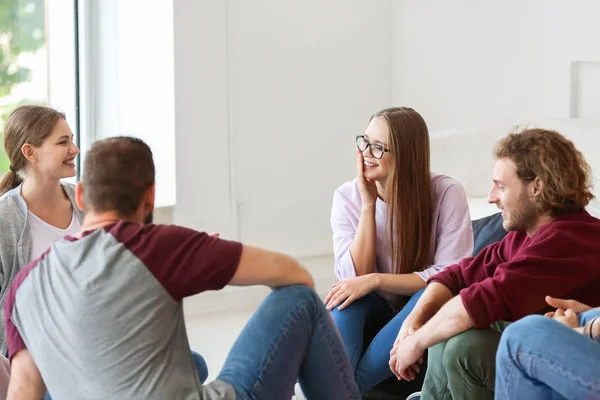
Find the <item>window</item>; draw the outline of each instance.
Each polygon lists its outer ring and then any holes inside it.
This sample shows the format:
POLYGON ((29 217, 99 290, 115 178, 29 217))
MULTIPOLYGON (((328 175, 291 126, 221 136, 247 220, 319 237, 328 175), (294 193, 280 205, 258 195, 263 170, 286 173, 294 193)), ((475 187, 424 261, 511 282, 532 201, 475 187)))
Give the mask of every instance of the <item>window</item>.
MULTIPOLYGON (((5 119, 14 108, 21 104, 48 104, 66 113, 68 122, 76 136, 78 131, 77 100, 77 87, 76 26, 76 0, 0 0, 0 125, 3 130, 5 119)), ((2 144, 0 148, 0 175, 8 169, 9 163, 2 144)))
MULTIPOLYGON (((153 153, 156 171, 156 207, 174 206, 176 189, 175 152, 174 58, 173 2, 169 0, 152 1, 142 0, 103 0, 92 3, 89 12, 92 17, 88 24, 93 26, 90 46, 82 46, 81 59, 91 59, 87 64, 93 71, 89 84, 93 88, 88 96, 82 96, 83 100, 91 101, 89 116, 82 119, 87 121, 89 135, 82 135, 82 140, 99 140, 118 135, 127 135, 139 137, 149 145, 153 153), (93 54, 89 55, 83 54, 86 50, 93 54)), ((82 67, 82 78, 86 70, 82 67)), ((82 84, 82 90, 86 91, 86 86, 82 84)), ((197 110, 201 116, 203 110, 197 110)))

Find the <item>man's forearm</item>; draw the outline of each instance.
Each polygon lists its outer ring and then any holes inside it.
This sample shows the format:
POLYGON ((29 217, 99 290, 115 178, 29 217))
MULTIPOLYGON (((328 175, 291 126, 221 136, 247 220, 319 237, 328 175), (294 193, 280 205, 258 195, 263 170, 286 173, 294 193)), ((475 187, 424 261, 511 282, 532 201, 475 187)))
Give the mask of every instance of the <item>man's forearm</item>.
POLYGON ((313 289, 315 289, 314 281, 310 273, 293 258, 282 254, 281 257, 286 259, 286 262, 282 261, 281 264, 280 275, 269 285, 273 288, 299 284, 307 285, 313 289))
POLYGON ((11 381, 8 388, 7 400, 42 400, 45 395, 45 388, 32 386, 34 385, 21 384, 17 386, 13 385, 11 381))
POLYGON ((446 340, 473 327, 473 324, 463 304, 460 296, 456 296, 449 301, 423 326, 415 333, 415 339, 419 347, 424 350, 436 344, 446 340))
POLYGON ((449 289, 440 283, 435 282, 429 285, 428 285, 425 291, 415 306, 412 313, 409 317, 416 319, 423 324, 435 315, 443 306, 446 303, 452 298, 452 294, 449 289))
POLYGON ((40 400, 44 398, 46 391, 46 387, 39 371, 29 351, 25 348, 17 351, 12 357, 11 364, 11 375, 8 388, 7 400, 40 400))

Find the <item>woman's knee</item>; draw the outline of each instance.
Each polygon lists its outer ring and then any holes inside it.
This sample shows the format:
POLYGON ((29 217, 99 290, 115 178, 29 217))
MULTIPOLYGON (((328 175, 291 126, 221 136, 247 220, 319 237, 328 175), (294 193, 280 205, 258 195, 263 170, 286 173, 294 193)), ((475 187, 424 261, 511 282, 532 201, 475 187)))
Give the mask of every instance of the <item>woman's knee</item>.
POLYGON ((346 322, 350 320, 364 320, 373 307, 372 308, 371 302, 374 300, 370 298, 370 295, 366 295, 350 304, 342 310, 339 310, 339 305, 332 309, 330 312, 336 324, 339 322, 346 322))

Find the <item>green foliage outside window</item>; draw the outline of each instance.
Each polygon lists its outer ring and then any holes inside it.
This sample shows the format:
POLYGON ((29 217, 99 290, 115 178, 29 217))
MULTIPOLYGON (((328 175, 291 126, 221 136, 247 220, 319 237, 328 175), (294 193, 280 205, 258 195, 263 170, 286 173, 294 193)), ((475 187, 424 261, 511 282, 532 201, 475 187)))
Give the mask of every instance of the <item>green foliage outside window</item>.
MULTIPOLYGON (((20 64, 20 56, 26 53, 34 53, 40 50, 46 43, 45 16, 45 0, 0 0, 0 125, 0 130, 3 129, 5 119, 14 108, 23 103, 31 102, 28 98, 12 99, 11 94, 14 87, 31 79, 31 70, 20 64)), ((4 145, 0 145, 0 173, 4 173, 9 167, 9 163, 4 151, 4 145)))

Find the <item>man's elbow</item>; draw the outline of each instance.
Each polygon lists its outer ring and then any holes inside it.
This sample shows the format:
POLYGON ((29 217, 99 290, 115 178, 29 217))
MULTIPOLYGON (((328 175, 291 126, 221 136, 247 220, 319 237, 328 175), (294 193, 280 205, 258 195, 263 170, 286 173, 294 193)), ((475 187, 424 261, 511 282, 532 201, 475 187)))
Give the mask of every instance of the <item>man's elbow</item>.
POLYGON ((314 281, 310 273, 294 258, 280 253, 277 264, 278 266, 275 279, 276 283, 275 287, 294 285, 305 285, 315 289, 314 281))

